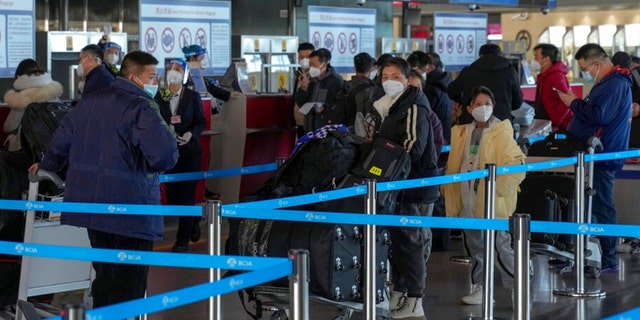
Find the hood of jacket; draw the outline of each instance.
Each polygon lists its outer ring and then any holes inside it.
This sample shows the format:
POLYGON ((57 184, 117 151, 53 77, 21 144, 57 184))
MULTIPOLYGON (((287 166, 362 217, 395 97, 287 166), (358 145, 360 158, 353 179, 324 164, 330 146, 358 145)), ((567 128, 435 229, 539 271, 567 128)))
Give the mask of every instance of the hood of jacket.
POLYGON ((482 56, 475 61, 469 66, 478 70, 487 72, 500 70, 502 69, 511 68, 511 64, 509 60, 501 56, 493 54, 487 54, 482 56))
POLYGON ((4 99, 8 106, 13 109, 25 109, 30 104, 34 102, 38 102, 57 101, 62 96, 63 88, 59 82, 55 81, 51 81, 48 85, 40 87, 33 87, 18 91, 11 89, 6 92, 4 96, 4 99))
POLYGON ((436 69, 431 72, 427 74, 427 84, 440 88, 442 91, 447 92, 449 84, 452 82, 451 76, 446 72, 441 71, 436 69))

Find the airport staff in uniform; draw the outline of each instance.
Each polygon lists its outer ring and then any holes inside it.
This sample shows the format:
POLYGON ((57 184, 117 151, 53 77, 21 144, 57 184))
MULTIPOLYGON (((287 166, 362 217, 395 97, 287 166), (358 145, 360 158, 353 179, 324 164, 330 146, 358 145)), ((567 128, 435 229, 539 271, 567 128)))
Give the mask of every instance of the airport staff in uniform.
MULTIPOLYGON (((179 158, 177 164, 166 174, 177 173, 196 172, 201 170, 201 149, 199 137, 206 126, 206 122, 202 108, 202 103, 199 93, 184 87, 185 80, 188 68, 186 62, 182 59, 171 59, 165 68, 165 79, 168 87, 162 90, 154 97, 160 108, 163 119, 175 129, 179 151, 179 158)), ((189 241, 197 242, 201 234, 199 225, 200 217, 186 216, 180 216, 176 240, 172 250, 176 252, 187 252, 189 241)), ((197 180, 168 182, 165 189, 167 202, 172 205, 194 205, 197 180)))

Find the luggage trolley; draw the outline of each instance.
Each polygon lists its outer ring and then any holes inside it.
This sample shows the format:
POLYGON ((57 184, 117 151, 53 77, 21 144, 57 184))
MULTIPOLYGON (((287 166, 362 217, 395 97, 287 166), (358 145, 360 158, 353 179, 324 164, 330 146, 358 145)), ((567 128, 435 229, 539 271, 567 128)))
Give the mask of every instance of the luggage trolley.
MULTIPOLYGON (((528 173, 521 185, 522 192, 519 194, 517 211, 532 214, 532 220, 557 221, 571 222, 576 219, 573 203, 575 190, 575 177, 573 170, 568 166, 528 173)), ((560 273, 572 272, 575 265, 573 235, 532 234, 531 249, 533 253, 544 254, 554 258, 558 263, 560 273)), ((574 156, 574 152, 580 150, 562 150, 563 144, 556 141, 570 138, 560 133, 553 133, 543 140, 535 143, 544 145, 544 149, 549 149, 550 153, 543 152, 539 155, 540 148, 531 148, 527 158, 528 163, 542 162, 570 156, 574 156)), ((584 256, 586 270, 594 279, 600 276, 602 252, 598 238, 588 237, 584 256)), ((578 214, 585 214, 585 223, 590 223, 592 211, 591 199, 595 192, 592 179, 594 162, 587 162, 587 185, 585 189, 586 211, 578 214)), ((598 138, 593 137, 586 143, 587 154, 592 154, 602 150, 602 144, 598 138)))
MULTIPOLYGON (((91 261, 83 261, 56 259, 34 258, 23 256, 21 266, 18 299, 18 306, 15 319, 19 320, 24 319, 30 320, 36 316, 45 317, 58 316, 60 310, 52 306, 41 303, 30 304, 26 302, 28 297, 46 294, 85 289, 90 287, 92 275, 91 261)), ((24 243, 37 243, 90 248, 90 243, 85 228, 63 225, 58 221, 50 221, 42 219, 36 219, 36 210, 32 206, 26 213, 26 217, 24 237, 24 243)), ((64 189, 64 183, 56 174, 43 170, 38 170, 36 176, 29 172, 29 188, 27 196, 28 201, 37 201, 40 181, 51 181, 60 189, 64 189)))

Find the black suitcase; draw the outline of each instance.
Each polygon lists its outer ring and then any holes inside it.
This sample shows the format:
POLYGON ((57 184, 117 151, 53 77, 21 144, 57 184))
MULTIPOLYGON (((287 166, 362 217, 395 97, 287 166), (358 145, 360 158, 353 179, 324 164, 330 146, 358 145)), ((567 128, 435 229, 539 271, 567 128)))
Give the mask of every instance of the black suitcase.
MULTIPOLYGON (((569 222, 573 221, 574 198, 575 181, 573 175, 563 174, 533 172, 527 174, 520 186, 521 191, 519 191, 516 212, 531 214, 531 220, 547 221, 554 222, 569 222)), ((542 243, 557 246, 567 245, 571 243, 571 237, 563 235, 544 233, 532 233, 531 238, 531 242, 542 243)))
POLYGON ((534 142, 527 150, 527 156, 546 157, 573 157, 577 151, 587 151, 586 143, 568 132, 552 132, 543 140, 534 142))

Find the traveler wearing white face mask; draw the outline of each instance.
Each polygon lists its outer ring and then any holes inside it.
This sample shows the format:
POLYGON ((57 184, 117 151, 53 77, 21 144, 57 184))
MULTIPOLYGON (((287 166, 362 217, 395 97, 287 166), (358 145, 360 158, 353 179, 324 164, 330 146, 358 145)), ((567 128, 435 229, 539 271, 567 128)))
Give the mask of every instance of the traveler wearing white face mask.
POLYGON ((303 74, 299 77, 298 86, 294 94, 294 102, 300 107, 309 102, 319 103, 318 106, 308 113, 305 117, 305 122, 304 126, 305 132, 312 131, 321 127, 325 124, 322 115, 325 107, 333 105, 335 97, 342 87, 344 81, 340 75, 336 73, 330 64, 331 58, 331 53, 328 49, 321 48, 311 53, 309 57, 309 72, 308 76, 303 74))
MULTIPOLYGON (((439 175, 437 164, 437 151, 433 137, 433 128, 429 120, 429 102, 421 89, 409 85, 408 80, 411 71, 409 65, 404 59, 392 57, 381 64, 381 78, 385 96, 374 102, 372 110, 366 117, 370 137, 374 139, 379 137, 402 145, 411 158, 411 169, 407 179, 430 177, 439 175)), ((420 228, 392 227, 390 231, 391 240, 393 289, 389 303, 391 319, 424 319, 422 299, 425 290, 426 268, 424 257, 425 237, 420 228)), ((437 186, 421 187, 401 191, 397 196, 398 202, 394 213, 409 216, 429 216, 439 195, 437 186)))
MULTIPOLYGON (((315 49, 314 45, 308 42, 304 42, 299 44, 297 51, 298 55, 298 60, 300 67, 296 73, 296 77, 293 90, 294 96, 298 86, 298 84, 302 77, 308 77, 309 67, 309 56, 315 49)), ((300 137, 305 134, 304 123, 305 115, 299 111, 299 107, 296 103, 294 106, 293 113, 294 118, 297 128, 297 136, 300 137)))
MULTIPOLYGON (((165 68, 165 76, 167 87, 159 92, 155 97, 160 109, 163 119, 175 129, 179 153, 178 163, 166 173, 178 173, 195 172, 201 170, 201 149, 199 138, 206 126, 206 122, 203 112, 201 99, 199 93, 184 87, 185 74, 188 70, 187 63, 181 59, 171 59, 165 68)), ((172 250, 176 252, 187 252, 189 247, 189 241, 196 242, 200 239, 200 217, 180 216, 175 245, 172 250)), ((168 204, 175 205, 194 205, 197 181, 166 182, 165 192, 168 204)))
POLYGON ((91 44, 84 47, 80 52, 78 59, 78 65, 76 72, 79 78, 78 89, 78 93, 85 95, 99 90, 109 88, 115 77, 111 72, 110 73, 102 62, 102 51, 96 44, 91 44))
POLYGON ((333 106, 328 106, 324 111, 323 117, 326 124, 343 124, 348 127, 351 132, 363 137, 367 135, 364 124, 365 116, 373 102, 373 93, 375 85, 373 81, 377 73, 377 68, 374 67, 375 59, 365 52, 361 52, 353 57, 355 75, 349 80, 344 82, 343 87, 337 95, 333 106))
MULTIPOLYGON (((445 172, 447 175, 484 169, 485 164, 491 163, 502 166, 523 164, 525 157, 513 138, 513 130, 509 120, 500 120, 493 115, 495 100, 493 94, 488 88, 481 86, 473 89, 466 109, 475 119, 469 124, 453 126, 451 137, 451 148, 445 172)), ((442 185, 447 217, 484 218, 484 196, 485 188, 483 179, 478 179, 442 185)), ((474 264, 471 275, 472 293, 462 298, 462 303, 472 305, 482 304, 483 297, 484 243, 484 230, 464 230, 464 241, 467 254, 473 258, 474 264)), ((506 219, 515 211, 519 184, 525 178, 525 172, 497 176, 496 187, 495 218, 506 219)), ((498 269, 503 285, 508 288, 513 288, 513 252, 510 234, 504 231, 496 231, 495 243, 496 257, 495 267, 498 269)))
POLYGON ((114 42, 107 42, 102 46, 103 52, 103 62, 105 66, 114 76, 118 76, 119 72, 117 65, 120 59, 120 56, 122 51, 121 46, 114 42))

